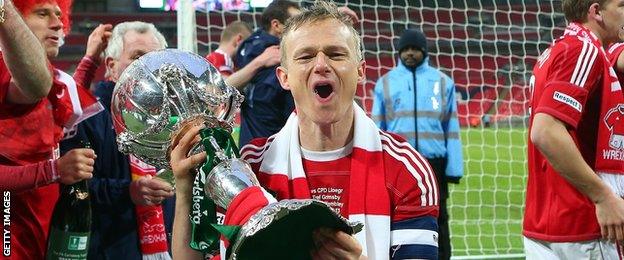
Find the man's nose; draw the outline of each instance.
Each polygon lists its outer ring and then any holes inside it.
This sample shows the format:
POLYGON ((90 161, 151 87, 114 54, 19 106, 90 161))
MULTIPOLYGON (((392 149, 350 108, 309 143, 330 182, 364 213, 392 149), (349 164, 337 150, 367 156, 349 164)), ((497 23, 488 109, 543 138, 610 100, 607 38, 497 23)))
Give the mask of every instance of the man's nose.
POLYGON ((64 25, 62 21, 60 16, 54 15, 49 16, 51 17, 49 24, 50 29, 57 30, 63 29, 64 25))
POLYGON ((315 73, 318 73, 323 74, 329 72, 329 67, 327 63, 327 58, 328 58, 324 53, 320 52, 316 57, 316 60, 314 69, 315 73))

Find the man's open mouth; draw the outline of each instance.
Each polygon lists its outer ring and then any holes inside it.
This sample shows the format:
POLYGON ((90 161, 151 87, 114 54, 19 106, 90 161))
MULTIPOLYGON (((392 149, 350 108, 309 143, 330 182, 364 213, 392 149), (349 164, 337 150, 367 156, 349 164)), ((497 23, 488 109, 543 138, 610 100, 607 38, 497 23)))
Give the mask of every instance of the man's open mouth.
POLYGON ((325 98, 329 97, 333 92, 333 87, 329 84, 320 84, 314 87, 314 92, 320 97, 324 99, 325 98))

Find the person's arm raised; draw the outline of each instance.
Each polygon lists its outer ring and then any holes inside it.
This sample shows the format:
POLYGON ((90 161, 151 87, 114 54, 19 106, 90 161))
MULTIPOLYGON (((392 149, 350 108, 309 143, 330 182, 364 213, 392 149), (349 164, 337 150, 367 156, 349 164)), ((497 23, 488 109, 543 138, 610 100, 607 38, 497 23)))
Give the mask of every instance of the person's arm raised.
POLYGON ((275 45, 269 47, 265 49, 263 53, 250 62, 249 64, 235 72, 235 73, 226 78, 226 83, 242 92, 242 91, 247 84, 255 75, 262 68, 274 66, 279 64, 280 62, 279 46, 275 45))
POLYGON ((12 81, 7 95, 8 101, 15 103, 30 104, 38 102, 41 99, 48 95, 52 85, 52 75, 50 69, 48 68, 46 54, 41 44, 25 23, 13 4, 11 0, 4 0, 4 22, 0 22, 0 46, 4 61, 12 77, 12 81))
POLYGON ((191 171, 205 161, 207 153, 203 152, 195 155, 187 156, 194 145, 200 141, 199 132, 202 127, 196 126, 187 130, 183 128, 178 134, 181 138, 174 138, 172 145, 173 148, 170 155, 170 164, 175 177, 176 189, 175 187, 176 198, 175 207, 176 207, 173 227, 172 250, 172 255, 174 259, 203 259, 201 253, 192 249, 189 245, 191 234, 191 224, 188 216, 191 206, 193 178, 191 171))

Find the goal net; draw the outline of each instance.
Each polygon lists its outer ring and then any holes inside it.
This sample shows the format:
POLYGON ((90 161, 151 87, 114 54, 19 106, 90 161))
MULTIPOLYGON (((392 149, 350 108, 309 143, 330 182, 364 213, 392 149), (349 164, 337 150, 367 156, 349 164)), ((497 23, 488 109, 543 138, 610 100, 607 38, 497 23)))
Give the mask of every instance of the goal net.
MULTIPOLYGON (((364 52, 367 65, 367 81, 358 88, 356 101, 369 111, 373 105, 371 91, 377 79, 396 65, 397 57, 393 42, 397 41, 405 27, 421 29, 429 39, 430 64, 439 68, 455 81, 458 106, 458 115, 462 129, 461 138, 464 146, 465 176, 459 185, 450 185, 449 207, 452 245, 455 259, 511 258, 522 257, 523 250, 521 228, 526 180, 526 143, 529 93, 528 82, 532 68, 540 52, 547 48, 553 38, 561 35, 565 21, 559 10, 561 1, 531 0, 450 0, 438 1, 412 0, 345 0, 336 2, 340 5, 346 5, 356 12, 361 20, 355 25, 362 36, 364 52)), ((202 10, 194 12, 197 37, 195 41, 199 54, 204 55, 217 48, 219 36, 225 25, 236 20, 246 21, 255 28, 259 28, 261 9, 252 9, 243 11, 202 10)))

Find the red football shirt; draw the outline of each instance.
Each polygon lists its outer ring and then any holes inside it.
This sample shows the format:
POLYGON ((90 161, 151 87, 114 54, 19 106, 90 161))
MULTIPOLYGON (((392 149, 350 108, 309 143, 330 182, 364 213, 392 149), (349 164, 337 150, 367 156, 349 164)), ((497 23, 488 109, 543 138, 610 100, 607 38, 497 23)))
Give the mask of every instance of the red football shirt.
MULTIPOLYGON (((565 35, 555 41, 539 58, 533 70, 534 76, 531 81, 533 92, 530 103, 532 110, 529 123, 531 127, 535 113, 544 113, 554 117, 567 124, 569 132, 585 160, 591 167, 595 169, 597 133, 596 129, 600 119, 601 103, 604 89, 610 89, 612 83, 609 77, 609 64, 600 43, 594 35, 581 25, 573 23, 568 26, 565 35)), ((554 170, 544 156, 529 139, 528 144, 528 169, 529 169, 523 230, 524 235, 531 238, 553 242, 570 242, 597 239, 601 236, 595 213, 594 204, 554 170)))
MULTIPOLYGON (((57 120, 61 118, 56 101, 60 100, 61 92, 65 87, 62 82, 55 80, 49 96, 32 105, 23 105, 9 103, 6 98, 10 83, 11 76, 0 54, 0 164, 18 166, 31 164, 53 158, 55 149, 62 136, 62 128, 57 120)), ((59 193, 58 184, 51 184, 37 188, 10 194, 10 217, 11 259, 43 259, 45 255, 48 231, 53 208, 58 198, 59 193)), ((0 174, 9 174, 1 171, 0 174)))
MULTIPOLYGON (((352 167, 350 163, 357 158, 364 158, 368 152, 363 149, 355 148, 351 151, 347 149, 344 153, 350 153, 333 160, 331 153, 320 160, 318 156, 314 156, 301 160, 307 177, 289 180, 285 174, 270 174, 260 170, 264 154, 274 139, 270 138, 255 138, 249 144, 241 148, 241 158, 249 163, 256 174, 260 183, 266 188, 276 192, 276 200, 311 198, 318 194, 322 201, 329 203, 334 210, 340 208, 340 214, 344 216, 350 214, 375 213, 377 212, 349 212, 347 206, 351 208, 349 194, 355 188, 350 186, 351 182, 352 167), (313 171, 311 179, 309 173, 313 171)), ((438 216, 438 199, 437 183, 433 174, 420 167, 427 162, 411 148, 407 149, 401 146, 407 144, 403 138, 397 135, 389 133, 380 133, 382 138, 385 187, 390 201, 390 213, 391 221, 395 222, 425 216, 438 216), (412 166, 406 169, 406 164, 412 166), (432 202, 436 206, 431 206, 432 202)), ((304 157, 306 152, 302 152, 304 157)))
POLYGON ((344 147, 337 150, 325 152, 320 152, 308 151, 302 148, 302 154, 303 158, 302 162, 306 175, 312 199, 316 199, 325 202, 331 206, 331 208, 340 214, 344 217, 348 217, 348 204, 349 184, 351 164, 351 151, 352 147, 344 147))
POLYGON ((231 75, 234 71, 234 66, 232 58, 229 55, 222 51, 218 49, 213 52, 209 54, 206 58, 222 75, 227 76, 231 75))

